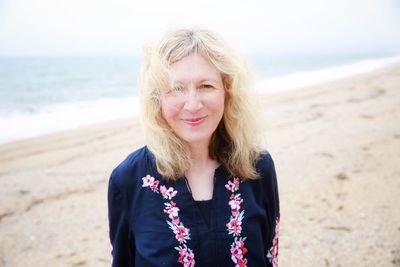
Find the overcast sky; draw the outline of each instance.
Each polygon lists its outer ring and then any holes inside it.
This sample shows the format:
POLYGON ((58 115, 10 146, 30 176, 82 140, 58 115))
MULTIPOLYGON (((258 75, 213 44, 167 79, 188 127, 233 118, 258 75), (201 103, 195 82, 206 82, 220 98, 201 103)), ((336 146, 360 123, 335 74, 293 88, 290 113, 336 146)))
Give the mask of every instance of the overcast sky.
POLYGON ((202 26, 217 31, 228 41, 246 53, 271 53, 338 52, 400 52, 400 0, 394 0, 263 0, 206 0, 202 1, 176 0, 107 0, 0 0, 0 55, 25 54, 140 54, 144 44, 150 41, 156 41, 169 29, 180 27, 202 26))

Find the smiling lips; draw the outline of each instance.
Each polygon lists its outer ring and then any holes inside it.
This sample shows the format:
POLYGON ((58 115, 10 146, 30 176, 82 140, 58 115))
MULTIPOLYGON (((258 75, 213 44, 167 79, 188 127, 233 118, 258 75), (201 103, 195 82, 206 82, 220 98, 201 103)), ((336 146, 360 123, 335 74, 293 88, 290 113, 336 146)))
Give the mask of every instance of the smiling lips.
POLYGON ((199 125, 204 122, 207 117, 208 116, 205 116, 201 117, 186 119, 182 119, 184 123, 185 123, 191 126, 195 126, 199 125))

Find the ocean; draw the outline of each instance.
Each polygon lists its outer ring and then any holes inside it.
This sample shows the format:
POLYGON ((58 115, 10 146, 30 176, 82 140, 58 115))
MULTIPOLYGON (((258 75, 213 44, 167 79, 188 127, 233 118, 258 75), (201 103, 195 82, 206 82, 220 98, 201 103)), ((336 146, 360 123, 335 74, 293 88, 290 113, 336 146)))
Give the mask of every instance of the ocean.
MULTIPOLYGON (((33 56, 31 57, 0 57, 0 144, 16 140, 74 128, 84 125, 123 118, 133 118, 138 116, 138 102, 136 84, 140 63, 140 56, 74 56, 55 57, 33 56)), ((374 70, 394 62, 400 62, 400 55, 377 54, 346 54, 268 55, 248 55, 249 63, 255 75, 257 88, 266 94, 289 90, 374 70)))

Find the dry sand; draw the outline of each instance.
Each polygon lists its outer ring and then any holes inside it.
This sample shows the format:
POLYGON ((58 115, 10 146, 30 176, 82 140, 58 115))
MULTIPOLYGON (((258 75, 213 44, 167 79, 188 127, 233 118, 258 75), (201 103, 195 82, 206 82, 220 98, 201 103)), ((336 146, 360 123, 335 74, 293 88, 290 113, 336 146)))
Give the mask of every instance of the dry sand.
MULTIPOLYGON (((280 266, 400 266, 400 64, 375 72, 290 92, 281 93, 265 97, 267 131, 267 146, 275 161, 280 186, 281 212, 280 266)), ((110 266, 106 196, 108 176, 115 165, 130 152, 142 145, 144 141, 139 123, 129 120, 122 120, 82 128, 32 139, 0 145, 0 266, 110 266)))

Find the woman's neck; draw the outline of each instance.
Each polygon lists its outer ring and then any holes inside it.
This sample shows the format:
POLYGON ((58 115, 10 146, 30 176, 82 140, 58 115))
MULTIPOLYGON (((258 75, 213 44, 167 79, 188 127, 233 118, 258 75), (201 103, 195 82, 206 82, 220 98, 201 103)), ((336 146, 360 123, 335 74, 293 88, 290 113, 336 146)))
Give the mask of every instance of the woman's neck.
POLYGON ((214 160, 209 156, 208 146, 202 146, 190 146, 190 150, 192 162, 189 168, 185 174, 188 182, 191 193, 192 193, 193 199, 198 200, 207 200, 212 199, 213 194, 215 169, 217 168, 218 162, 214 160))
POLYGON ((218 167, 219 163, 211 158, 209 154, 209 151, 208 144, 198 144, 196 145, 191 145, 190 148, 190 156, 192 161, 191 164, 190 168, 188 172, 191 173, 200 171, 208 169, 212 169, 213 170, 218 167))
POLYGON ((209 148, 200 148, 198 147, 194 149, 192 148, 190 151, 191 155, 190 155, 192 162, 193 165, 203 165, 207 163, 210 158, 209 156, 208 149, 209 148))

